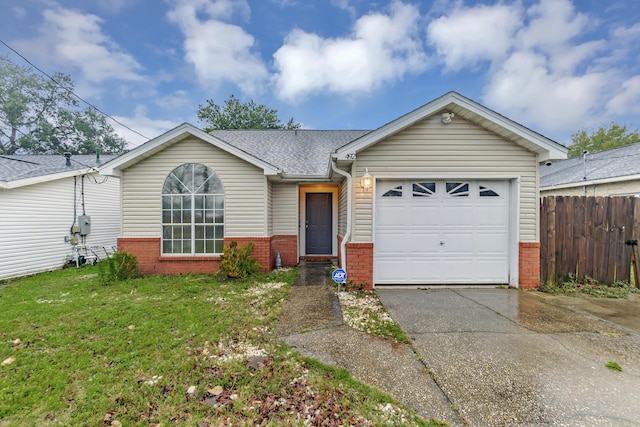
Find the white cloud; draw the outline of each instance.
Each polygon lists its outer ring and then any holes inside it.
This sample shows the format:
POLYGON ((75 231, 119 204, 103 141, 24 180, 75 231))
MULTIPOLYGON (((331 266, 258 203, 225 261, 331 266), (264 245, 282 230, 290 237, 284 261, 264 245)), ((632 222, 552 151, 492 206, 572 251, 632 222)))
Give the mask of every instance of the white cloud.
POLYGON ((572 2, 568 0, 540 0, 540 2, 530 7, 527 11, 530 21, 521 31, 519 35, 519 41, 523 48, 541 48, 547 51, 556 51, 564 46, 582 33, 588 23, 588 19, 586 15, 576 12, 572 2))
POLYGON ((640 114, 640 76, 635 76, 628 79, 622 83, 622 90, 607 103, 607 109, 610 114, 629 115, 633 114, 636 115, 640 114))
POLYGON ((55 8, 43 10, 44 22, 40 30, 40 35, 36 38, 19 40, 14 43, 16 47, 32 58, 38 58, 40 63, 45 63, 62 70, 75 69, 80 69, 82 79, 92 83, 101 83, 107 80, 140 80, 139 71, 142 67, 132 56, 125 52, 104 33, 101 28, 102 20, 97 16, 90 14, 83 14, 66 8, 55 8))
POLYGON ((258 54, 253 52, 255 38, 239 26, 223 22, 223 19, 230 19, 237 15, 244 19, 248 19, 250 11, 246 1, 220 0, 178 0, 167 14, 170 21, 178 25, 185 37, 184 46, 186 60, 194 66, 198 78, 202 84, 217 86, 224 81, 235 83, 245 92, 251 93, 255 92, 259 84, 267 78, 267 71, 258 54))
POLYGON ((513 37, 521 22, 521 12, 518 7, 500 4, 493 6, 481 5, 469 8, 461 7, 455 8, 450 15, 440 17, 432 21, 427 28, 428 43, 435 46, 437 52, 448 69, 459 70, 464 67, 473 67, 479 62, 504 58, 510 49, 513 37))
POLYGON ((599 106, 603 89, 607 82, 607 75, 600 73, 591 73, 580 75, 570 75, 556 74, 550 68, 545 56, 531 52, 524 51, 513 54, 492 77, 491 81, 485 89, 485 100, 509 117, 519 121, 536 124, 547 131, 558 132, 583 127, 586 120, 591 117, 594 109, 599 106))
POLYGON ((414 6, 395 1, 390 7, 390 14, 372 13, 357 20, 350 37, 340 38, 324 38, 298 29, 294 30, 286 37, 285 44, 274 53, 275 65, 278 71, 275 78, 279 98, 291 100, 310 94, 326 91, 345 94, 370 91, 386 83, 394 82, 400 79, 407 73, 416 73, 426 69, 427 61, 418 32, 419 10, 414 6))
POLYGON ((134 117, 113 116, 114 118, 127 127, 120 125, 117 123, 112 123, 115 132, 122 137, 128 142, 127 148, 132 149, 146 142, 179 125, 179 123, 167 120, 158 120, 147 117, 147 108, 142 105, 138 105, 135 110, 134 117), (126 127, 136 130, 136 133, 126 127))
MULTIPOLYGON (((590 21, 587 15, 577 12, 569 0, 541 0, 523 11, 519 3, 510 4, 480 5, 472 7, 457 6, 448 14, 430 22, 427 31, 429 43, 435 47, 440 59, 448 69, 457 70, 475 67, 484 61, 490 65, 484 90, 483 102, 515 120, 541 128, 548 132, 560 133, 580 128, 595 117, 606 101, 616 70, 594 63, 593 59, 606 50, 608 46, 605 40, 580 41, 594 21, 590 21)), ((631 87, 628 94, 634 93, 631 87)))

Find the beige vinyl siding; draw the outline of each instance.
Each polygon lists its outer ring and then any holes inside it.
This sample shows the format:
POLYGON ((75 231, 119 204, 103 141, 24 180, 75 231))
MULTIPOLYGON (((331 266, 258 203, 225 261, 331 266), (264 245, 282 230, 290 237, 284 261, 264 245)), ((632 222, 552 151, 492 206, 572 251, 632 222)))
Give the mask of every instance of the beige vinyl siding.
POLYGON ((624 181, 582 186, 584 185, 574 187, 550 190, 545 191, 541 190, 541 196, 625 196, 635 196, 640 195, 640 180, 631 180, 629 181, 624 181))
POLYGON ((267 228, 267 235, 273 235, 273 184, 270 180, 265 180, 266 190, 266 206, 267 228))
MULTIPOLYGON (((536 155, 519 146, 458 117, 450 125, 443 125, 440 120, 440 114, 435 114, 357 154, 357 161, 354 179, 357 184, 366 167, 374 177, 396 178, 411 177, 477 178, 520 177, 520 210, 519 214, 520 228, 519 241, 537 241, 537 215, 538 203, 537 178, 538 168, 536 155)), ((360 242, 373 241, 373 191, 365 192, 360 186, 356 185, 354 225, 354 241, 360 242)))
POLYGON ((294 183, 272 183, 272 195, 273 235, 298 235, 298 228, 299 196, 298 185, 294 183))
POLYGON ((161 192, 165 179, 172 170, 185 163, 200 163, 210 167, 216 172, 224 187, 225 195, 225 237, 261 237, 267 234, 266 178, 261 169, 252 165, 241 159, 196 138, 190 138, 179 142, 125 170, 123 174, 122 211, 122 227, 124 237, 161 237, 161 192))
POLYGON ((344 237, 346 232, 347 220, 347 207, 348 193, 349 189, 347 183, 347 179, 344 179, 340 186, 339 191, 339 197, 338 220, 338 234, 344 237))
MULTIPOLYGON (((70 229, 76 216, 82 215, 82 178, 77 176, 74 195, 74 178, 71 177, 22 187, 0 191, 0 280, 61 268, 72 253, 71 245, 65 242, 65 237, 70 235, 70 229)), ((115 246, 120 229, 119 179, 111 177, 105 181, 103 176, 84 177, 84 195, 85 213, 91 217, 91 232, 86 238, 86 246, 95 248, 98 254, 104 256, 104 252, 98 248, 115 246)))

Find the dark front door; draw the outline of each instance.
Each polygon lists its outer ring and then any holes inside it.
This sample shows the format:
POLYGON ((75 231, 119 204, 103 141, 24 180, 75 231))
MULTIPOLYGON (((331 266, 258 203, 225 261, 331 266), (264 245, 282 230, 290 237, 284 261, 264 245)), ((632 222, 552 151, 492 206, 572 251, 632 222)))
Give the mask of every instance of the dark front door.
POLYGON ((332 193, 306 193, 306 246, 305 250, 306 254, 332 254, 332 193))

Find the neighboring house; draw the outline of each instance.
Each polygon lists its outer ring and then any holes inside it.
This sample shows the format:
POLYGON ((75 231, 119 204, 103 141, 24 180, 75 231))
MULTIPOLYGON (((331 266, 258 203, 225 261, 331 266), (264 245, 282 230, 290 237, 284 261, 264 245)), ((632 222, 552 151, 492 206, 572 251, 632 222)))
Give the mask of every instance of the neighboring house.
POLYGON ((541 166, 541 196, 554 196, 558 195, 571 196, 633 196, 640 197, 640 142, 629 145, 565 160, 541 166))
POLYGON ((122 234, 117 247, 136 254, 143 273, 215 272, 218 268, 223 246, 234 240, 241 244, 254 241, 256 257, 265 269, 273 268, 277 252, 285 266, 295 266, 300 259, 337 258, 352 282, 364 286, 402 284, 506 284, 530 288, 539 285, 538 163, 566 157, 566 148, 453 91, 373 131, 258 130, 205 132, 185 123, 104 165, 100 172, 122 178, 122 234))
MULTIPOLYGON (((118 179, 98 175, 96 168, 96 156, 84 155, 72 155, 69 161, 62 155, 0 155, 0 280, 61 268, 71 259, 81 261, 79 255, 92 260, 91 247, 96 247, 102 257, 105 250, 113 251, 120 233, 120 192, 118 179), (78 217, 85 214, 90 223, 79 224, 78 217), (72 234, 71 229, 75 225, 78 232, 72 234), (74 237, 79 243, 73 248, 74 237)), ((103 162, 116 156, 102 156, 103 162)))

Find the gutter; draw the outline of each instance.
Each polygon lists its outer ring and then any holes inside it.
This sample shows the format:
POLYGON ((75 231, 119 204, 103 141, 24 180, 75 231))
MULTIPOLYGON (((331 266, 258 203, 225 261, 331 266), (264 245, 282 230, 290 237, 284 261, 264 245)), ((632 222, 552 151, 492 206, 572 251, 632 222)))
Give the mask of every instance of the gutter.
POLYGON ((347 179, 347 224, 345 234, 341 243, 341 263, 342 269, 348 272, 346 261, 346 243, 349 241, 351 233, 352 203, 351 204, 352 194, 352 190, 351 186, 352 178, 350 174, 340 169, 338 169, 335 160, 331 160, 331 166, 333 171, 343 176, 347 179))

